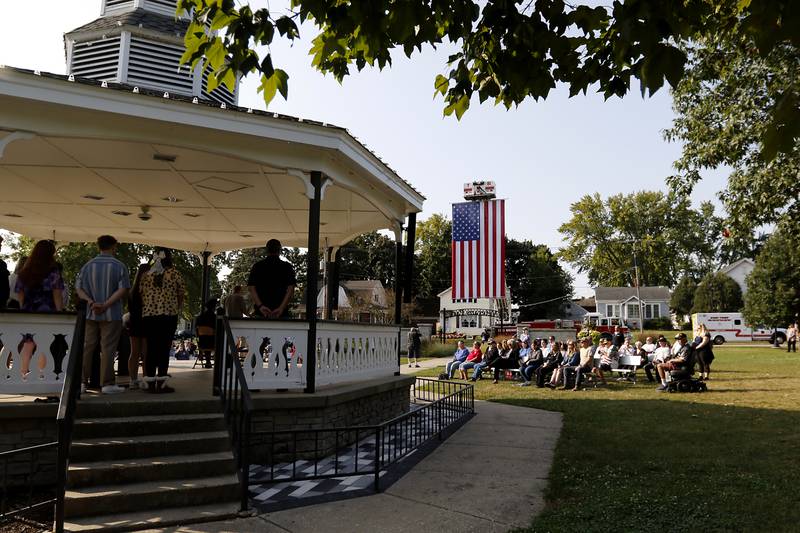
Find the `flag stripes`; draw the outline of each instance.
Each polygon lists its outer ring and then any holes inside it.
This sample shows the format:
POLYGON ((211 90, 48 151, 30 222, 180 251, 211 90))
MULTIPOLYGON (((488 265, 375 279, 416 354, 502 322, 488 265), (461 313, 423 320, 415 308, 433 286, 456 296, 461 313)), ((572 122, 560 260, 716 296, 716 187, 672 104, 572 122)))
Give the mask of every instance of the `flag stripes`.
POLYGON ((505 292, 505 200, 490 200, 479 202, 470 202, 453 204, 452 268, 451 267, 453 294, 453 299, 490 298, 505 298, 505 292))

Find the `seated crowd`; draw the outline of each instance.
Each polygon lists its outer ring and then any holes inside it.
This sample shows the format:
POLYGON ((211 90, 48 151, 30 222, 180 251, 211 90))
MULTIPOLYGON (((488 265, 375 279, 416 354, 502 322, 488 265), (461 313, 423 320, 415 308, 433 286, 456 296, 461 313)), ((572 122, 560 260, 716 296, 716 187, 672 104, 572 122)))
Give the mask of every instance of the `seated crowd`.
POLYGON ((476 381, 482 379, 483 372, 491 370, 493 374, 493 383, 497 383, 502 372, 509 370, 518 372, 521 386, 531 386, 578 390, 589 375, 597 383, 607 384, 607 376, 614 371, 624 373, 635 372, 637 367, 629 365, 621 358, 630 356, 639 357, 639 367, 643 368, 650 382, 659 381, 658 391, 666 391, 671 371, 698 364, 700 368, 699 380, 709 379, 711 362, 714 358, 710 336, 702 325, 691 343, 684 333, 678 333, 672 346, 662 334, 656 341, 651 337, 647 337, 644 343, 640 341, 633 342, 616 328, 612 339, 600 338, 595 345, 588 335, 578 340, 558 341, 554 337, 531 339, 526 330, 520 336, 498 342, 492 338, 487 338, 485 352, 480 341, 474 342, 471 350, 466 347, 465 342, 460 340, 452 360, 446 364, 445 372, 440 375, 440 379, 454 379, 457 370, 462 380, 476 381), (471 377, 467 377, 467 371, 471 371, 471 377))

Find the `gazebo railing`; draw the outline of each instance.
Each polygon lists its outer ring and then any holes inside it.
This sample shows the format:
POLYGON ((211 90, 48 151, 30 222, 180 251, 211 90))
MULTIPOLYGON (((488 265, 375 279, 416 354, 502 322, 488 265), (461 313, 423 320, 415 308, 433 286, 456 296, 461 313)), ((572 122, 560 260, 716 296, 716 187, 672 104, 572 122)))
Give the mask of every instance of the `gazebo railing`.
POLYGON ((317 385, 327 385, 351 381, 356 381, 391 376, 398 372, 399 326, 364 324, 329 321, 319 321, 317 325, 317 338, 316 381, 317 385))
POLYGON ((0 315, 0 394, 60 395, 63 387, 65 371, 69 363, 70 347, 77 316, 73 313, 53 313, 45 314, 14 311, 2 311, 0 315))
MULTIPOLYGON (((366 380, 395 375, 398 371, 399 326, 329 321, 318 321, 316 327, 316 364, 314 370, 317 386, 366 380)), ((284 321, 242 319, 229 321, 231 332, 241 361, 246 382, 250 390, 301 389, 305 387, 309 369, 306 364, 308 349, 308 323, 303 321, 284 321)))

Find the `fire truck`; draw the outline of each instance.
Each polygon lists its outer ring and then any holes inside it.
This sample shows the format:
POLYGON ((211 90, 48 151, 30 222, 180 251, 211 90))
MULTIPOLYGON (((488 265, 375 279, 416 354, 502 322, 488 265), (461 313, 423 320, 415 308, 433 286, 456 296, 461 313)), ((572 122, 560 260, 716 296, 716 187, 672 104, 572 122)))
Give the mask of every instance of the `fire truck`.
POLYGON ((517 327, 520 333, 522 329, 527 327, 531 336, 536 337, 538 331, 548 331, 566 329, 574 329, 576 334, 586 327, 593 329, 601 333, 601 338, 611 339, 613 335, 615 326, 619 326, 622 333, 626 335, 629 333, 629 329, 622 318, 616 317, 607 317, 597 313, 588 313, 582 321, 555 319, 539 319, 529 322, 519 323, 517 327))

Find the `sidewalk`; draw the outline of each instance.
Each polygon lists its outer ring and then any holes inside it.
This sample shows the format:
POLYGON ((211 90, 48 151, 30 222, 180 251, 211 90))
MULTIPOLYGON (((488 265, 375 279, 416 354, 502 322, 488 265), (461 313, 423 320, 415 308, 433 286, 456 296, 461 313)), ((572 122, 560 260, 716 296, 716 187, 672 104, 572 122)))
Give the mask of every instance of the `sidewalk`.
POLYGON ((400 369, 401 375, 413 374, 422 370, 440 367, 445 367, 443 366, 454 358, 451 357, 443 357, 439 358, 435 358, 420 360, 418 364, 420 368, 413 367, 409 367, 408 364, 402 365, 400 369))
POLYGON ((191 533, 222 533, 235 532, 296 533, 309 532, 343 533, 377 531, 384 533, 416 531, 457 532, 504 532, 514 528, 529 526, 533 517, 541 512, 544 506, 544 492, 562 422, 560 413, 487 402, 475 402, 477 415, 458 430, 399 480, 380 494, 274 512, 250 518, 164 529, 151 531, 191 533))

